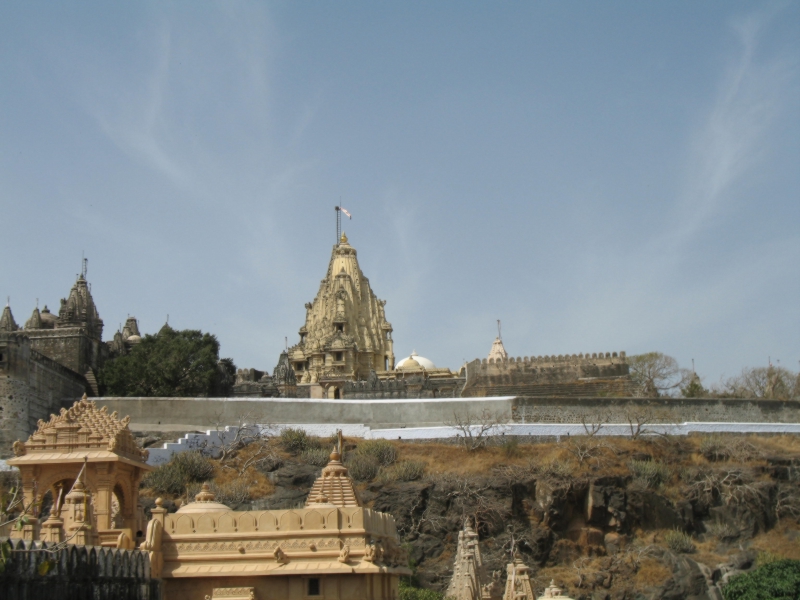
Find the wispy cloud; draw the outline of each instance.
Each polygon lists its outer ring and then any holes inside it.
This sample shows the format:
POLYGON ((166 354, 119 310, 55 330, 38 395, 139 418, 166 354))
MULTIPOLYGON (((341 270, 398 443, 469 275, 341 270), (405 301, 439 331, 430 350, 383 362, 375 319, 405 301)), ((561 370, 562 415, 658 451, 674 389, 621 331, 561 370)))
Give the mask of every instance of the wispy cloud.
POLYGON ((768 25, 775 15, 753 14, 734 22, 731 27, 737 39, 737 49, 721 81, 717 95, 705 121, 692 142, 686 191, 678 206, 679 225, 669 233, 673 243, 680 245, 696 234, 720 211, 724 209, 733 188, 765 155, 769 135, 778 121, 790 84, 796 77, 796 64, 785 55, 780 53, 763 58, 758 55, 760 43, 767 33, 768 25))

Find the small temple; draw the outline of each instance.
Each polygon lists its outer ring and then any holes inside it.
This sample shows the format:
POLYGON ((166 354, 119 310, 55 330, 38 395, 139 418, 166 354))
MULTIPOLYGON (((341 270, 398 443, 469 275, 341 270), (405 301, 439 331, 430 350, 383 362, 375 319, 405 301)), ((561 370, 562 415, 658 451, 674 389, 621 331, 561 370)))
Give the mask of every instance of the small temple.
POLYGON ((192 501, 170 514, 159 497, 147 521, 137 495, 142 476, 153 468, 146 464, 148 452, 137 447, 128 426, 128 418, 121 419, 84 398, 48 421, 39 421, 37 430, 24 442, 14 443, 15 457, 7 462, 20 470, 24 498, 19 522, 24 524, 10 533, 12 538, 69 545, 102 546, 127 550, 136 548, 147 553, 151 577, 162 581, 163 600, 238 598, 242 600, 319 598, 397 600, 400 576, 411 575, 392 516, 364 507, 342 458, 342 432, 328 462, 313 485, 304 507, 286 510, 234 511, 217 500, 206 483, 192 501), (40 523, 39 510, 47 493, 52 499, 49 517, 40 523))

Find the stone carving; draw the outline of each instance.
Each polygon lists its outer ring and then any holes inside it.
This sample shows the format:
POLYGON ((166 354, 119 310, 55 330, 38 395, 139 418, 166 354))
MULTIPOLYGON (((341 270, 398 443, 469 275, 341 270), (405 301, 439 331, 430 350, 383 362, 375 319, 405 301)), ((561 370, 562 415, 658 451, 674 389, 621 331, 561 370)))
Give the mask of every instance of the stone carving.
POLYGON ((277 562, 281 564, 285 564, 289 562, 288 557, 279 545, 274 551, 273 555, 277 562))
POLYGON ((347 563, 350 553, 350 546, 348 545, 344 545, 344 546, 341 550, 338 557, 338 561, 342 563, 347 563))

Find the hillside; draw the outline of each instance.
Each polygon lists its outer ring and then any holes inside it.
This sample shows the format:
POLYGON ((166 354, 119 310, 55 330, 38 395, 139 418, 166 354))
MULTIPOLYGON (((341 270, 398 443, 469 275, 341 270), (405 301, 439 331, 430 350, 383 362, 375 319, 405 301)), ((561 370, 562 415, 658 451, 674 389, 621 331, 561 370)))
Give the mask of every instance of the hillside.
MULTIPOLYGON (((761 437, 654 437, 633 439, 586 437, 543 443, 527 443, 501 438, 489 439, 487 446, 471 451, 457 444, 347 440, 346 459, 365 505, 394 515, 418 585, 442 592, 449 579, 459 529, 467 517, 476 524, 488 569, 504 571, 512 545, 533 570, 537 594, 554 578, 575 599, 684 598, 715 598, 716 584, 742 569, 780 557, 800 559, 800 438, 789 436, 761 437)), ((237 509, 291 508, 303 502, 330 449, 329 440, 318 440, 291 429, 280 436, 265 436, 246 446, 229 448, 221 460, 183 454, 145 480, 146 502, 163 495, 173 510, 204 480, 210 479, 220 499, 237 509)))

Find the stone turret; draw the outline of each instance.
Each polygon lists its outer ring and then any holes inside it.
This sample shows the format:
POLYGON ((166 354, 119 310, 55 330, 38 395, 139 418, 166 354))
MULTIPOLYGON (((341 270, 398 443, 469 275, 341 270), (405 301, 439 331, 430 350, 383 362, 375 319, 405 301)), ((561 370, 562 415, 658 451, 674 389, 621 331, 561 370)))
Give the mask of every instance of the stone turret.
POLYGON ((489 354, 487 358, 489 360, 498 361, 502 362, 508 359, 508 355, 500 337, 496 337, 495 341, 493 343, 489 354))
POLYGON ((366 378, 371 370, 385 371, 394 369, 394 358, 391 324, 385 319, 384 302, 376 297, 359 266, 356 251, 349 243, 346 235, 342 234, 340 242, 334 246, 326 275, 313 302, 306 304, 306 321, 299 331, 300 341, 287 352, 299 384, 320 384, 329 389, 329 397, 336 397, 344 382, 366 378))
POLYGON ((9 333, 17 331, 19 328, 15 321, 9 305, 7 304, 4 308, 0 317, 0 332, 5 332, 9 333))

